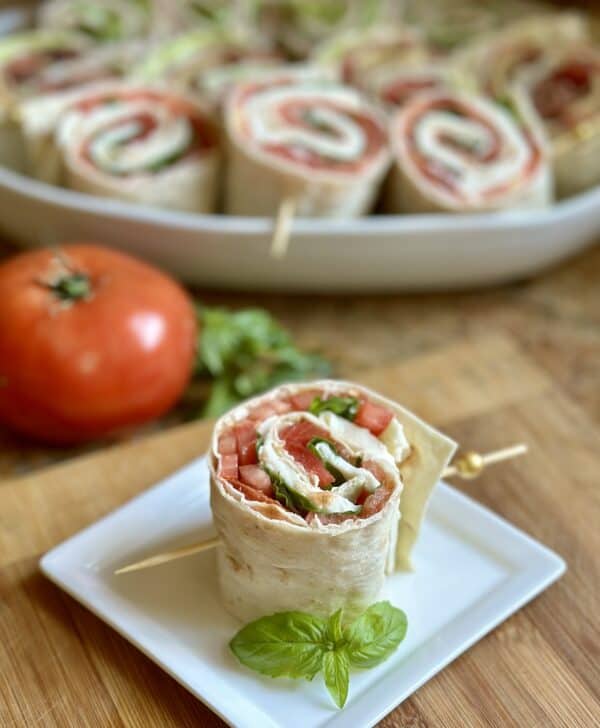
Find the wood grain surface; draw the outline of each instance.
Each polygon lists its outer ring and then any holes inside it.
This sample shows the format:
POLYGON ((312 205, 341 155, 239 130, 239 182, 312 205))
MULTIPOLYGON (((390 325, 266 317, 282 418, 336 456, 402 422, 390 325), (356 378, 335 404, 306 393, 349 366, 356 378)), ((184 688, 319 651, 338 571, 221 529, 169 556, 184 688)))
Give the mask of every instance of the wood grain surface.
MULTIPOLYGON (((600 600, 600 490, 597 483, 600 434, 591 417, 517 343, 503 335, 478 336, 408 359, 400 364, 369 370, 356 377, 413 408, 470 448, 485 450, 524 440, 532 447, 529 456, 491 469, 478 480, 458 486, 561 554, 570 568, 560 581, 446 668, 382 721, 381 726, 593 726, 600 715, 600 642, 598 638, 598 604, 600 600)), ((36 569, 39 555, 203 451, 210 433, 210 423, 189 424, 73 460, 0 484, 0 726, 96 727, 219 726, 221 721, 127 642, 48 581, 36 569)))

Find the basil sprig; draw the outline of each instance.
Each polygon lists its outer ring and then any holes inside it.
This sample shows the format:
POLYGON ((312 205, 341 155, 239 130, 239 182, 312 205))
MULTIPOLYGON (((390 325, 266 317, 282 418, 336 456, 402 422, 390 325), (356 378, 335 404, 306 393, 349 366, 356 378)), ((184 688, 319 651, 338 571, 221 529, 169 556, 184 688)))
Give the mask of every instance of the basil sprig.
POLYGON ((326 399, 316 396, 310 404, 309 411, 316 416, 325 411, 330 411, 337 415, 349 420, 354 421, 359 408, 359 400, 355 397, 333 396, 326 399))
POLYGON ((224 308, 199 306, 197 310, 200 335, 197 350, 194 384, 188 389, 187 400, 189 409, 198 412, 194 402, 199 398, 205 402, 201 415, 209 417, 218 416, 242 400, 283 383, 303 380, 330 375, 332 366, 320 356, 302 351, 294 342, 291 336, 267 311, 260 309, 244 309, 237 311, 230 311, 224 308))
POLYGON ((351 667, 372 668, 389 658, 404 638, 407 630, 407 617, 403 611, 393 606, 387 600, 370 605, 351 625, 344 625, 342 609, 336 612, 327 619, 297 611, 281 612, 255 620, 241 629, 230 642, 230 648, 242 664, 264 675, 276 677, 303 678, 311 681, 322 670, 325 684, 336 705, 341 708, 345 705, 348 694, 351 667))

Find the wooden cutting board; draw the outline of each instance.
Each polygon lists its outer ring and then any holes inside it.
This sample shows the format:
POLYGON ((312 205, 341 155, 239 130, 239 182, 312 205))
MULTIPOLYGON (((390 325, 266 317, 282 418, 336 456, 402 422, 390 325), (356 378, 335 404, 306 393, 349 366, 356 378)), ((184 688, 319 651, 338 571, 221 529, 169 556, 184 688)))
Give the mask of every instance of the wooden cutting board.
MULTIPOLYGON (((468 447, 485 451, 523 440, 532 447, 529 456, 491 469, 478 480, 458 486, 561 554, 568 561, 569 571, 560 581, 450 665, 382 721, 382 726, 592 726, 600 717, 600 644, 597 619, 600 600, 600 489, 598 485, 599 434, 583 412, 506 338, 490 336, 409 360, 397 367, 371 370, 355 378, 403 402, 468 447)), ((38 558, 47 550, 199 454, 207 445, 211 423, 197 422, 0 484, 0 726, 112 727, 217 726, 223 722, 106 625, 50 583, 37 571, 38 558)))

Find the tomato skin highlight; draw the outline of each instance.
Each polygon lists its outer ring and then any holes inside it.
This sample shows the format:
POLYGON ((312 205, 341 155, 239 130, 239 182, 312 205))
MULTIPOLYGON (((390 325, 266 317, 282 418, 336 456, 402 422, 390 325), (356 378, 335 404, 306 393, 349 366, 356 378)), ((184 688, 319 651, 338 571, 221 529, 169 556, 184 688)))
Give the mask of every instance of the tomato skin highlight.
POLYGON ((236 442, 238 458, 240 466, 252 465, 257 463, 257 455, 256 448, 257 432, 255 426, 250 422, 246 421, 235 426, 234 430, 236 442))
POLYGON ((273 496, 273 489, 270 477, 264 470, 257 465, 241 465, 239 469, 240 477, 241 481, 251 487, 261 491, 270 496, 273 496))
POLYGON ((190 299, 177 283, 155 268, 132 257, 103 247, 82 243, 61 246, 59 259, 55 250, 41 250, 16 256, 0 266, 0 424, 21 434, 51 444, 74 444, 100 437, 155 419, 169 410, 181 395, 189 380, 194 359, 197 336, 196 318, 190 299), (61 268, 61 259, 68 264, 68 271, 84 274, 90 281, 90 296, 75 300, 62 300, 44 284, 61 268))
POLYGON ((365 400, 361 404, 355 418, 354 423, 359 426, 368 429, 371 433, 377 437, 385 431, 394 416, 393 412, 389 409, 383 406, 377 405, 369 401, 365 400))
POLYGON ((335 482, 335 478, 327 469, 321 460, 307 448, 309 442, 316 437, 327 439, 327 432, 310 422, 301 421, 296 424, 291 425, 281 432, 281 436, 284 442, 287 451, 307 472, 318 476, 320 488, 326 488, 335 482))

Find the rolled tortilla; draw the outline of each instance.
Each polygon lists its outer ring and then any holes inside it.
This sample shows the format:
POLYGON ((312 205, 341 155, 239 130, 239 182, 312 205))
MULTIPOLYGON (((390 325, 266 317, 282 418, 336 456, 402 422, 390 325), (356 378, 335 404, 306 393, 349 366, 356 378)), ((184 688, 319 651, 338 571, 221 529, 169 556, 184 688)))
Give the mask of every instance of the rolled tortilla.
POLYGON ((26 156, 18 124, 18 106, 20 101, 44 91, 55 84, 58 71, 63 64, 80 57, 85 48, 85 41, 77 36, 63 32, 31 31, 10 36, 0 41, 0 163, 19 171, 24 171, 26 166, 26 156))
POLYGON ((562 197, 575 194, 600 183, 600 51, 590 46, 578 45, 557 48, 552 52, 547 53, 534 64, 519 74, 514 85, 515 93, 524 95, 541 120, 552 145, 552 163, 558 195, 562 197))
POLYGON ((55 132, 55 142, 60 154, 64 172, 64 184, 71 189, 96 195, 186 211, 209 212, 214 210, 218 191, 219 151, 219 136, 216 126, 200 105, 192 99, 163 90, 114 83, 101 89, 84 90, 62 114, 55 132))
POLYGON ((588 35, 588 27, 583 16, 573 12, 564 12, 529 17, 515 22, 500 30, 480 37, 471 45, 457 52, 454 61, 456 65, 463 73, 474 75, 480 91, 485 94, 504 101, 511 94, 511 85, 524 69, 539 62, 544 55, 563 45, 584 42, 588 35))
POLYGON ((418 95, 392 117, 390 136, 395 159, 386 193, 386 203, 389 210, 395 212, 466 212, 543 206, 550 203, 552 196, 552 179, 546 146, 535 120, 519 121, 506 109, 484 98, 457 93, 441 92, 418 95))
POLYGON ((142 52, 141 44, 134 42, 110 44, 89 50, 80 57, 59 62, 50 67, 47 72, 44 86, 40 89, 40 93, 20 102, 18 106, 18 118, 27 157, 29 173, 42 181, 54 184, 60 184, 61 180, 60 156, 54 142, 54 131, 61 115, 80 95, 83 89, 104 88, 101 83, 123 76, 129 66, 142 52))
POLYGON ((389 163, 389 153, 385 119, 379 110, 370 105, 360 93, 349 87, 282 74, 266 81, 238 84, 228 97, 225 108, 225 123, 229 145, 225 206, 227 213, 241 215, 274 215, 284 198, 295 198, 297 215, 317 217, 353 217, 369 212, 389 163))
POLYGON ((40 6, 37 16, 38 26, 45 28, 73 31, 87 37, 92 41, 106 43, 128 40, 145 36, 150 29, 152 0, 94 0, 94 2, 82 2, 82 0, 47 0, 40 6))
POLYGON ((454 442, 417 418, 413 413, 365 388, 348 382, 326 380, 305 384, 285 385, 233 409, 216 422, 211 451, 211 506, 220 541, 217 558, 221 596, 226 609, 244 622, 280 610, 303 610, 324 616, 341 607, 351 614, 376 600, 387 573, 396 568, 411 568, 410 556, 431 492, 456 447, 454 442), (345 413, 331 404, 345 402, 345 413))

